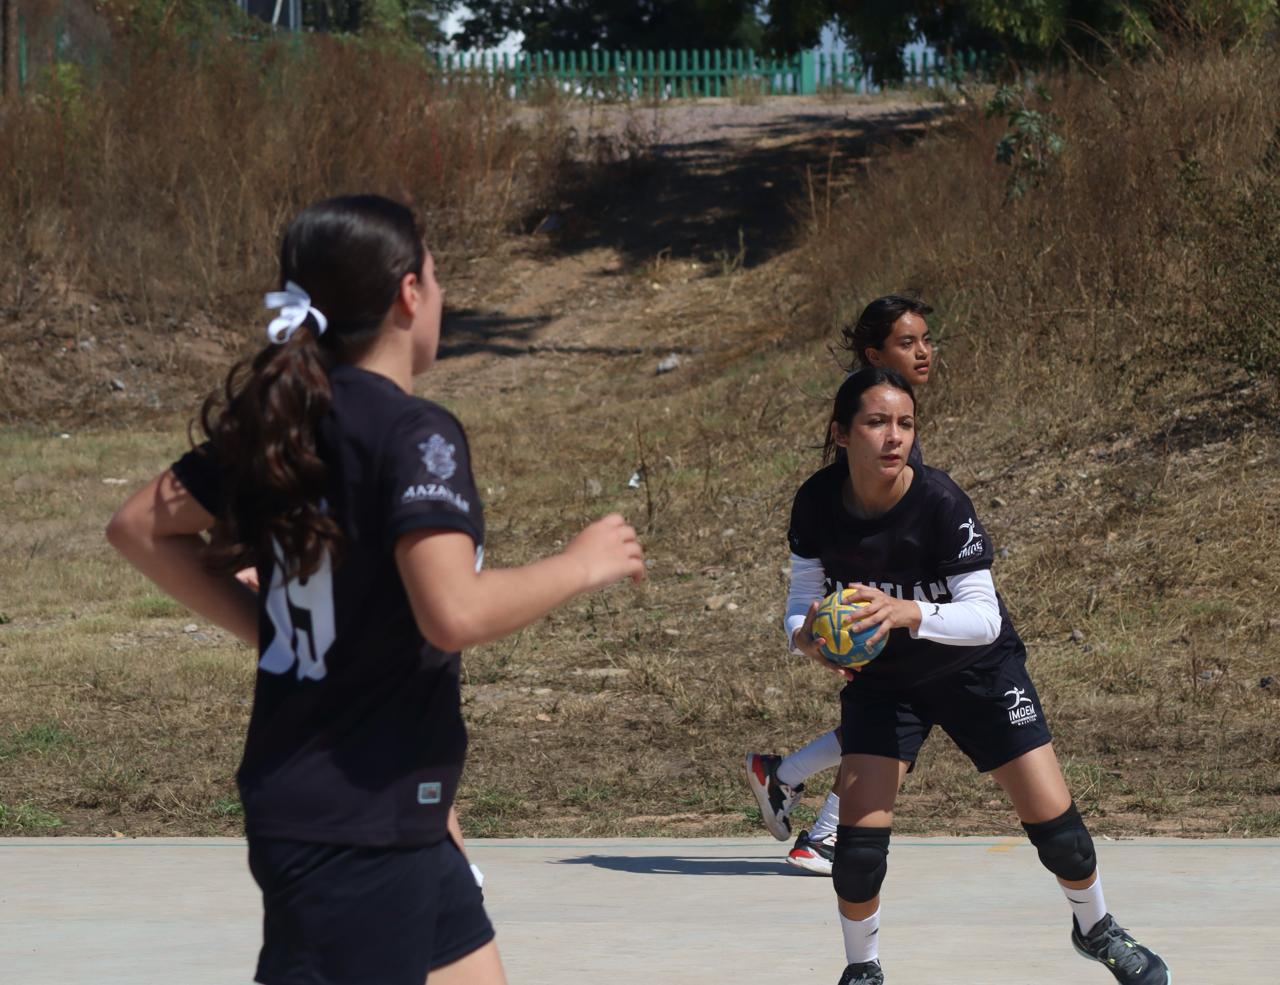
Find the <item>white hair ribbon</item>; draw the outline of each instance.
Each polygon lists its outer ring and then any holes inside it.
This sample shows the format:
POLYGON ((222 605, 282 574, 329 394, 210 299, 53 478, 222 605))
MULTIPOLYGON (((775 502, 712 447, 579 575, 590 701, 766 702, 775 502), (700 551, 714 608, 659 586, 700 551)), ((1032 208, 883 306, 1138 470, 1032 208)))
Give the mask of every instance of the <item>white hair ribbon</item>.
POLYGON ((320 310, 312 306, 310 296, 298 285, 292 281, 287 281, 284 291, 269 292, 264 297, 264 306, 269 309, 279 309, 280 313, 272 320, 267 329, 268 340, 276 345, 286 343, 305 320, 308 314, 313 315, 317 328, 316 334, 321 336, 327 327, 327 319, 320 310))

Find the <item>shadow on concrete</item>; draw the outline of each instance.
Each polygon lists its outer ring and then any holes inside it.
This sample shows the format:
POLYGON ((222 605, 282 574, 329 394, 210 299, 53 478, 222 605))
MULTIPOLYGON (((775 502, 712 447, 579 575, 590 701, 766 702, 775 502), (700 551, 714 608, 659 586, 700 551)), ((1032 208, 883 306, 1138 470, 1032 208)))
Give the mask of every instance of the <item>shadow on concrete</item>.
POLYGON ((682 875, 793 875, 802 877, 806 874, 786 864, 778 857, 755 859, 700 858, 683 856, 631 856, 587 855, 556 860, 552 864, 588 865, 609 870, 639 874, 682 875))

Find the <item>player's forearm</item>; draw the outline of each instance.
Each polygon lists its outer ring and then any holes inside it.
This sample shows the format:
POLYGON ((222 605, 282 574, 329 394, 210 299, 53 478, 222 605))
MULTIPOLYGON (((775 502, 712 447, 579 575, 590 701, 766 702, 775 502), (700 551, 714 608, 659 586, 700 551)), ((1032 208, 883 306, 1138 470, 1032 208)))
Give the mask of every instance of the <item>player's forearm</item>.
POLYGON ((446 652, 460 651, 513 633, 534 622, 574 596, 593 587, 589 571, 581 561, 564 552, 520 567, 477 571, 469 559, 470 541, 457 533, 403 539, 397 546, 397 562, 420 630, 429 643, 446 652))
POLYGON ((590 587, 588 576, 583 567, 567 555, 559 554, 519 567, 481 570, 472 577, 455 582, 449 599, 440 606, 437 633, 442 639, 430 638, 433 643, 445 650, 462 650, 503 637, 526 627, 590 587))
POLYGON ((795 643, 795 633, 803 626, 810 605, 825 594, 825 573, 820 560, 801 557, 793 553, 790 559, 790 587, 784 617, 784 629, 788 645, 792 652, 798 652, 795 643))
POLYGON ((609 514, 580 531, 559 554, 516 568, 476 571, 474 541, 462 531, 430 528, 402 535, 395 544, 396 563, 419 628, 426 639, 445 652, 464 649, 520 630, 576 595, 604 587, 629 576, 635 582, 644 578, 643 553, 633 530, 619 514, 609 514))
POLYGON ((107 539, 130 563, 166 593, 188 608, 256 648, 258 641, 257 606, 254 594, 230 576, 219 577, 208 572, 201 561, 203 542, 198 535, 172 535, 156 537, 130 527, 127 521, 113 520, 107 531, 107 539))
POLYGON ((953 600, 945 603, 916 602, 920 613, 920 624, 911 631, 914 637, 944 644, 968 646, 985 645, 994 641, 999 634, 1002 622, 998 601, 989 570, 981 570, 946 578, 953 600))

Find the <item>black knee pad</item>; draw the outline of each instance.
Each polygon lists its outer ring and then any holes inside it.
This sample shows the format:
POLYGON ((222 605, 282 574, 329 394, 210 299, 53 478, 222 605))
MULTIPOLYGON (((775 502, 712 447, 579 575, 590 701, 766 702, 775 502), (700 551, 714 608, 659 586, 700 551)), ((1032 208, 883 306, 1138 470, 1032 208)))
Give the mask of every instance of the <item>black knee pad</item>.
POLYGON ((1062 815, 1049 821, 1023 825, 1043 864, 1050 872, 1063 879, 1078 881, 1088 878, 1096 870, 1096 858, 1092 840, 1074 803, 1062 815))
POLYGON ((832 872, 834 887, 840 899, 852 903, 866 902, 876 897, 886 874, 891 827, 859 827, 838 825, 832 872))

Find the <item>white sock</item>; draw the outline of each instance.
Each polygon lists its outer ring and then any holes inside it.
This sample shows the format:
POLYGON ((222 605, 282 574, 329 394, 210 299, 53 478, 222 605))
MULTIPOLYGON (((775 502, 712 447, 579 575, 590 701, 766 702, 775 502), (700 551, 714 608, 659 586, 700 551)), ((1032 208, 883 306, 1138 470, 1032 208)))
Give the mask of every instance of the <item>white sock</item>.
POLYGON ((1058 883, 1068 901, 1082 934, 1086 936, 1107 913, 1107 908, 1104 900, 1100 877, 1100 873, 1095 871, 1094 881, 1089 887, 1082 889, 1069 888, 1058 883))
POLYGON ((778 768, 777 775, 780 782, 792 787, 802 784, 812 775, 824 769, 830 768, 839 764, 841 757, 840 743, 834 730, 812 741, 784 758, 778 768))
POLYGON ((840 920, 844 941, 847 964, 853 964, 869 962, 878 959, 878 935, 880 919, 880 907, 869 917, 863 920, 851 920, 840 913, 840 920))
POLYGON ((810 831, 810 839, 814 841, 820 841, 834 833, 839 823, 839 798, 834 791, 829 793, 823 804, 819 814, 810 831))

